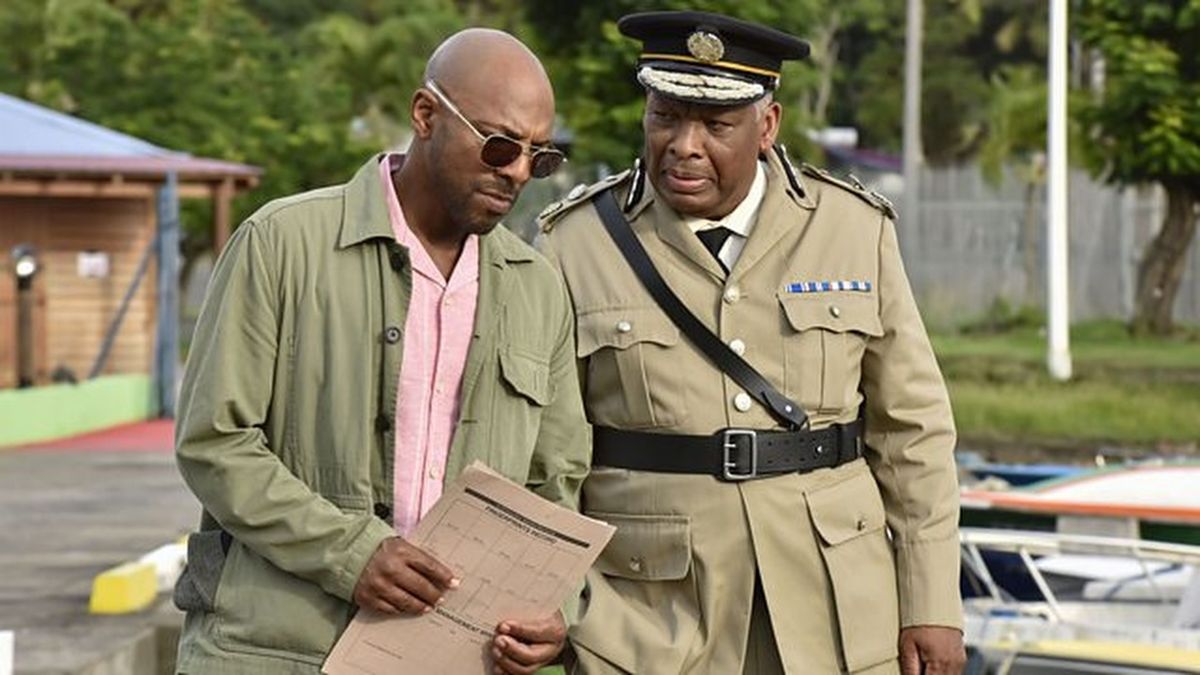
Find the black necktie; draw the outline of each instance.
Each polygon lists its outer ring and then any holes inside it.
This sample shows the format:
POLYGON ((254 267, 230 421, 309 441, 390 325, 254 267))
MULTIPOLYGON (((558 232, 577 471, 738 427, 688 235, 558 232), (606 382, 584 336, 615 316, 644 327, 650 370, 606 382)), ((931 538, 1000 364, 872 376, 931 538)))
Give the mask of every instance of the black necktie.
POLYGON ((718 226, 709 229, 696 232, 696 235, 705 247, 718 262, 722 268, 728 271, 719 256, 720 251, 727 240, 733 234, 733 231, 723 226, 718 226))

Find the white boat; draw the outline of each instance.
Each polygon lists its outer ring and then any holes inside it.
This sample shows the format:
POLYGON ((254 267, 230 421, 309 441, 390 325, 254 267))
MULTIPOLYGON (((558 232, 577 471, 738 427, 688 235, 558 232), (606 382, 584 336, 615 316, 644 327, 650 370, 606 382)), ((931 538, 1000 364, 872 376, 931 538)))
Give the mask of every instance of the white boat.
POLYGON ((1139 539, 1007 530, 963 528, 961 533, 966 642, 977 651, 999 644, 1010 645, 1056 640, 1152 645, 1194 652, 1200 664, 1200 546, 1158 542, 1139 539))
POLYGON ((1076 534, 1135 538, 1200 546, 1200 462, 1149 463, 1093 470, 1012 489, 963 489, 961 496, 961 518, 963 526, 1028 530, 1076 534))

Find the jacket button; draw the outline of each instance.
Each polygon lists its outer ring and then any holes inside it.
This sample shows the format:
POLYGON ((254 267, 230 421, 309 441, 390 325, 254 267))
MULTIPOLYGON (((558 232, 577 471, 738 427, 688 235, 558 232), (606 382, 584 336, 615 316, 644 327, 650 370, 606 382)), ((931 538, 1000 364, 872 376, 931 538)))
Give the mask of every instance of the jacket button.
POLYGON ((393 326, 389 326, 384 331, 383 338, 389 344, 395 344, 399 342, 402 334, 400 328, 393 326))
POLYGON ((752 399, 747 393, 743 392, 736 395, 733 400, 734 407, 741 412, 746 412, 750 410, 752 405, 752 399))
POLYGON ((745 352, 746 346, 743 340, 739 339, 734 339, 728 343, 730 348, 736 355, 742 356, 745 352))
POLYGON ((732 304, 737 302, 741 297, 740 289, 736 286, 731 286, 723 293, 723 298, 726 303, 732 304))
POLYGON ((643 562, 641 558, 636 556, 630 558, 628 565, 630 570, 634 572, 641 573, 643 566, 643 562))
POLYGON ((620 333, 628 333, 632 330, 632 326, 630 322, 623 320, 616 323, 616 330, 620 333))
POLYGON ((840 318, 841 312, 840 307, 833 305, 829 307, 829 313, 835 318, 840 318))
POLYGON ((374 506, 374 513, 379 519, 387 520, 391 514, 391 508, 387 504, 381 503, 376 503, 374 506))
POLYGON ((388 251, 389 265, 393 270, 398 272, 403 270, 407 264, 408 258, 407 251, 401 246, 395 243, 388 244, 388 251))
POLYGON ((865 517, 859 516, 855 524, 855 526, 858 531, 862 531, 866 529, 866 525, 867 525, 865 517))

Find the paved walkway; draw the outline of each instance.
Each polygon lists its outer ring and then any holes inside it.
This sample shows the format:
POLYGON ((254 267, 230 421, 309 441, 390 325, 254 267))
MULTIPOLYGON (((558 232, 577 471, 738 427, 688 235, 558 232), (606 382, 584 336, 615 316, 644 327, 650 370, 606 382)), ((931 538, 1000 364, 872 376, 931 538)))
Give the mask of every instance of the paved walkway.
POLYGON ((198 521, 199 507, 182 482, 174 465, 171 422, 158 421, 126 426, 71 439, 24 448, 0 450, 0 630, 15 630, 15 663, 17 675, 88 674, 135 672, 112 660, 112 652, 157 624, 178 619, 166 596, 161 596, 158 606, 137 615, 106 617, 87 614, 92 577, 105 569, 133 559, 190 531, 198 521))

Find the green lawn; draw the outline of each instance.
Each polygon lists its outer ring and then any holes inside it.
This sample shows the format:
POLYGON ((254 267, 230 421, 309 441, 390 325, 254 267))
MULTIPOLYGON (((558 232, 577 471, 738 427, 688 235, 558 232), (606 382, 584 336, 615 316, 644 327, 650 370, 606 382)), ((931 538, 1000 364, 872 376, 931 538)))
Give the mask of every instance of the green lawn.
POLYGON ((1180 449, 1194 448, 1200 437, 1200 341, 1195 334, 1172 339, 1132 338, 1115 322, 1095 322, 1073 327, 1071 348, 1075 377, 1068 383, 1053 382, 1045 372, 1045 339, 1035 328, 1021 328, 1001 333, 934 335, 933 342, 947 380, 961 437, 969 443, 973 440, 1024 443, 1034 445, 1117 445, 1149 448, 1165 443, 1180 449))
POLYGON ((1078 441, 1082 445, 1100 444, 1150 446, 1163 442, 1179 445, 1200 441, 1200 386, 1177 384, 1129 384, 1099 381, 1086 381, 1061 384, 1047 380, 1010 383, 980 381, 968 379, 949 379, 948 384, 960 435, 964 438, 991 441, 1026 441, 1034 443, 1060 445, 1078 441))
MULTIPOLYGON (((1176 369, 1191 370, 1200 380, 1200 336, 1192 330, 1177 338, 1135 338, 1129 335, 1121 323, 1105 321, 1074 325, 1071 332, 1071 354, 1076 370, 1115 367, 1121 369, 1176 369)), ((961 359, 997 359, 1040 367, 1045 363, 1046 339, 1040 328, 1023 327, 1008 332, 998 333, 934 335, 933 342, 940 359, 945 363, 961 359)))

